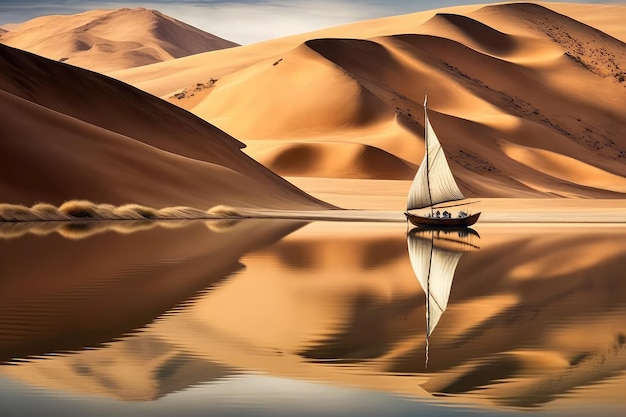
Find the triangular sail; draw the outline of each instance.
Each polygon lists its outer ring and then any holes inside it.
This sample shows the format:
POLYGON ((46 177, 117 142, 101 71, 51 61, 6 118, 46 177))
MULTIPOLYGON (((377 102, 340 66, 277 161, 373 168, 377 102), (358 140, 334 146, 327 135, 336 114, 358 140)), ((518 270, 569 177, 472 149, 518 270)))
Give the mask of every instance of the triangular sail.
POLYGON ((465 198, 458 187, 450 169, 441 145, 429 121, 427 110, 427 98, 424 102, 425 120, 425 153, 424 158, 416 174, 410 189, 407 202, 407 210, 417 209, 426 207, 445 202, 461 200, 465 198))

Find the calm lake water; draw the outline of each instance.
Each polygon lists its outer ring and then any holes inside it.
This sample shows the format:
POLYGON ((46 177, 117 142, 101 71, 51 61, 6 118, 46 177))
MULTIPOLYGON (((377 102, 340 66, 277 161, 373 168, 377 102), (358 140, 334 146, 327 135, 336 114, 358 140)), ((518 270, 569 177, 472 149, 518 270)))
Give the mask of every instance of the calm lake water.
POLYGON ((626 410, 626 225, 479 224, 475 233, 407 232, 405 224, 249 220, 241 221, 0 225, 0 416, 458 416, 472 415, 623 416, 626 410))

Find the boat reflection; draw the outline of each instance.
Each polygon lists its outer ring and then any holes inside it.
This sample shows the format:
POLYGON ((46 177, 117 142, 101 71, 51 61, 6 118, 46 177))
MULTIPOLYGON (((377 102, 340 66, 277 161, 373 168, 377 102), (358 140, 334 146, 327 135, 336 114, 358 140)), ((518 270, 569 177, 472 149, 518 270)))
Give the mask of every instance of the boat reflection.
POLYGON ((447 229, 414 228, 407 233, 407 244, 410 261, 414 272, 426 295, 426 356, 425 365, 427 369, 429 356, 429 339, 447 307, 454 276, 457 266, 464 252, 481 249, 473 241, 480 238, 479 234, 471 228, 447 229))

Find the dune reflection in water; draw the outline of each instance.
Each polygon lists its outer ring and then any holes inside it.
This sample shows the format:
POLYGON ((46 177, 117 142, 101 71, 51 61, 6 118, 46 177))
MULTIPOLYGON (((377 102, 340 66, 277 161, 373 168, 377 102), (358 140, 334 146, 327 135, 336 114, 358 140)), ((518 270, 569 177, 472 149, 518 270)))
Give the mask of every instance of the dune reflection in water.
MULTIPOLYGON (((465 404, 450 414, 477 409, 500 413, 512 408, 563 414, 585 406, 626 411, 621 395, 626 387, 626 284, 621 277, 626 263, 626 227, 534 227, 482 225, 478 249, 459 256, 446 309, 428 338, 430 354, 427 370, 424 361, 427 331, 427 305, 419 269, 412 269, 403 225, 247 220, 230 224, 195 222, 138 228, 131 234, 105 228, 76 241, 57 231, 6 233, 0 241, 3 272, 0 295, 0 376, 32 386, 66 393, 68 397, 85 395, 122 401, 167 401, 183 416, 185 405, 175 398, 244 376, 261 375, 306 386, 308 382, 323 383, 327 390, 362 389, 395 395, 394 405, 412 399, 417 404, 465 404)), ((287 395, 282 391, 262 396, 277 409, 286 404, 285 396, 299 398, 306 395, 296 387, 287 395)), ((255 402, 245 390, 230 393, 241 402, 255 402)), ((341 415, 357 414, 344 407, 341 415)))

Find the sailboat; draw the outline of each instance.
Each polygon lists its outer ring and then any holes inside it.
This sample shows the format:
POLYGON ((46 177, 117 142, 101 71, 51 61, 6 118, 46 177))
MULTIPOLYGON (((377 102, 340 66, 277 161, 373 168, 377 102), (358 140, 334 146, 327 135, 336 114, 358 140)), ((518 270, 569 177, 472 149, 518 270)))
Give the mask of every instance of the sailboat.
POLYGON ((407 233, 407 243, 410 262, 414 272, 426 295, 426 367, 428 363, 428 341, 433 331, 439 322, 447 307, 456 268, 464 252, 481 249, 471 241, 475 237, 480 238, 477 232, 470 228, 423 229, 419 228, 414 228, 407 233))
POLYGON ((429 121, 427 107, 427 94, 424 101, 425 123, 425 155, 412 183, 408 195, 406 217, 413 225, 425 227, 467 227, 476 223, 481 213, 470 215, 461 210, 456 216, 446 210, 440 213, 439 209, 458 206, 469 203, 457 203, 434 207, 437 205, 465 200, 465 196, 461 193, 448 164, 442 147, 429 121), (430 208, 430 212, 425 215, 419 215, 411 212, 411 210, 430 208))

